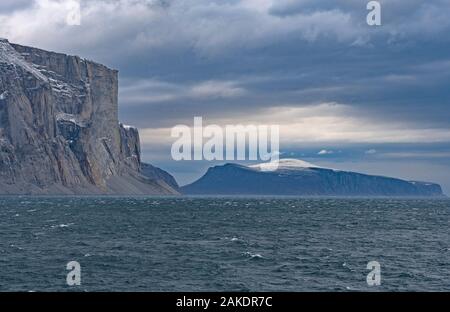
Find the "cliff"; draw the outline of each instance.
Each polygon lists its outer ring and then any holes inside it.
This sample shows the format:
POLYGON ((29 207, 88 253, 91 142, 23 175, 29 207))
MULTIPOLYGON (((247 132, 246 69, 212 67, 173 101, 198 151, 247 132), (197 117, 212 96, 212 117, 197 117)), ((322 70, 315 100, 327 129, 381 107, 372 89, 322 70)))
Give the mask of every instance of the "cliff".
POLYGON ((233 164, 227 164, 210 168, 205 175, 195 182, 182 188, 182 192, 186 194, 207 195, 277 195, 300 196, 379 196, 402 197, 443 197, 442 189, 438 184, 403 180, 389 177, 377 176, 310 166, 305 162, 294 160, 288 163, 282 160, 277 170, 273 171, 264 170, 264 166, 254 166, 250 167, 233 164))
POLYGON ((139 135, 135 128, 118 124, 118 72, 96 63, 76 56, 71 56, 13 44, 4 39, 0 39, 0 194, 177 194, 176 190, 152 176, 146 176, 141 173, 141 161, 139 135))
POLYGON ((165 183, 175 190, 179 191, 179 186, 177 182, 174 177, 167 172, 161 169, 145 163, 141 163, 141 173, 146 176, 153 177, 158 180, 164 183, 165 183))

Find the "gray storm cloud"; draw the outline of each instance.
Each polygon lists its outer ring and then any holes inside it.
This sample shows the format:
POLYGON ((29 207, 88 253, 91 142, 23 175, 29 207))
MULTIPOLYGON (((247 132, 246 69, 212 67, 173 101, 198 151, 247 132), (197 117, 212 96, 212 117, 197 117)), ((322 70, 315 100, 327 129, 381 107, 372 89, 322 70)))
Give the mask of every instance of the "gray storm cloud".
MULTIPOLYGON (((179 123, 190 123, 193 117, 199 115, 218 124, 247 121, 279 123, 284 129, 285 142, 293 142, 289 148, 315 149, 310 154, 315 156, 322 150, 338 149, 332 143, 344 145, 348 150, 359 150, 366 157, 382 157, 383 153, 365 154, 368 149, 393 149, 392 144, 403 144, 401 151, 390 151, 408 156, 415 151, 426 161, 426 155, 447 155, 445 144, 450 142, 450 112, 448 105, 450 98, 450 36, 449 1, 382 0, 382 27, 369 27, 366 23, 366 1, 354 0, 321 1, 305 0, 207 0, 141 0, 81 0, 82 22, 80 26, 66 26, 64 1, 48 0, 24 1, 1 1, 0 6, 0 37, 7 37, 10 41, 83 56, 120 70, 121 88, 120 98, 122 119, 143 129, 145 143, 149 150, 159 150, 152 143, 156 135, 179 123)), ((449 165, 445 157, 441 157, 440 162, 449 165)), ((337 152, 326 156, 340 157, 337 152)), ((437 156, 429 159, 436 164, 437 156)), ((165 149, 158 157, 164 158, 165 149)), ((171 144, 168 137, 164 144, 171 144)))

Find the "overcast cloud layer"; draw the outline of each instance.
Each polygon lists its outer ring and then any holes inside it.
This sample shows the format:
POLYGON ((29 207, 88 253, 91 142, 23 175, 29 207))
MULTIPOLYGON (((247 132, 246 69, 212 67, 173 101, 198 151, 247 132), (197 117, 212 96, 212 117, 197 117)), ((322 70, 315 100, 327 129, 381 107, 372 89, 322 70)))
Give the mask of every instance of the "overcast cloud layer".
POLYGON ((144 158, 172 171, 182 184, 198 177, 210 163, 175 163, 170 160, 170 128, 177 124, 192 124, 194 116, 203 116, 206 123, 228 124, 247 123, 281 124, 282 156, 300 158, 338 168, 440 182, 450 194, 450 35, 450 0, 382 0, 382 27, 369 27, 366 22, 366 0, 250 0, 246 1, 232 0, 96 0, 82 1, 82 21, 80 26, 66 26, 67 8, 64 1, 47 0, 17 1, 2 0, 0 4, 0 35, 14 42, 86 57, 120 70, 120 102, 121 120, 140 127, 144 148, 144 158))

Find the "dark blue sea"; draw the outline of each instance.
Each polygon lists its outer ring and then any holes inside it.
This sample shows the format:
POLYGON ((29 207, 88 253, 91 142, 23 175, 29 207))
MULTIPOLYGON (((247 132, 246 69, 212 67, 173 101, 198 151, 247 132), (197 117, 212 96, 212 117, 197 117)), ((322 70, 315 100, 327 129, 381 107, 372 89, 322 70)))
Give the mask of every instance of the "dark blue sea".
POLYGON ((0 291, 450 291, 450 201, 422 199, 351 199, 239 198, 151 198, 147 197, 125 198, 75 197, 71 198, 17 197, 1 197, 0 202, 0 291), (66 285, 66 264, 71 261, 78 261, 81 267, 81 286, 66 285), (369 287, 366 281, 368 261, 379 261, 381 268, 381 285, 369 287))

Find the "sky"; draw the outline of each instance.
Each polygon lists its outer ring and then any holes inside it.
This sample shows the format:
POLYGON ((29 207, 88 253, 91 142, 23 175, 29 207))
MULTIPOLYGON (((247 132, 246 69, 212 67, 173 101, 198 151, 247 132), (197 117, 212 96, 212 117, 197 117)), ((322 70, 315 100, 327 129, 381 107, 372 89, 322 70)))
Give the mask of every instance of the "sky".
POLYGON ((0 36, 12 42, 80 56, 102 63, 120 71, 119 105, 121 122, 139 127, 144 160, 159 166, 173 174, 181 184, 189 183, 202 175, 208 167, 217 164, 204 161, 173 161, 169 152, 174 141, 169 131, 178 124, 193 125, 194 116, 202 116, 205 124, 280 124, 280 157, 297 158, 323 166, 339 169, 440 183, 446 193, 450 194, 450 20, 450 0, 381 0, 381 26, 369 26, 366 22, 367 0, 89 0, 81 1, 81 25, 75 26, 67 25, 67 1, 47 0, 1 0, 0 5, 0 36))

